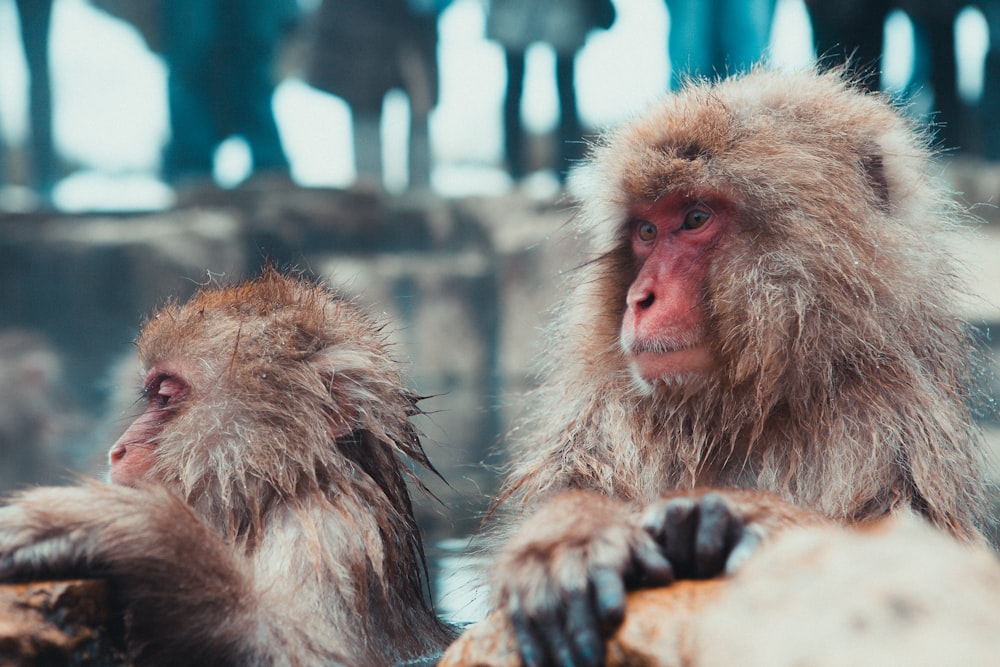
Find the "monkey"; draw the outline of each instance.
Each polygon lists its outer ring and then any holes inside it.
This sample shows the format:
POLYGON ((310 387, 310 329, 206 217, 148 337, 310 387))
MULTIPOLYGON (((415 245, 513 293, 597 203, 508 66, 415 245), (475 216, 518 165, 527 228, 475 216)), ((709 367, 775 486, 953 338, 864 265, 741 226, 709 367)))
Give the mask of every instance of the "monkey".
POLYGON ((432 470, 411 419, 419 413, 418 396, 403 386, 401 364, 392 358, 382 325, 356 302, 314 280, 268 267, 255 279, 223 286, 205 285, 185 305, 171 300, 147 320, 136 343, 143 370, 141 413, 110 449, 110 483, 91 481, 74 486, 33 489, 15 496, 0 512, 0 581, 105 576, 124 611, 127 649, 135 665, 387 665, 438 655, 454 633, 437 617, 427 594, 426 562, 406 480, 420 484, 406 462, 432 470))
POLYGON ((602 665, 606 638, 621 623, 627 589, 732 573, 766 538, 790 526, 827 522, 857 527, 882 517, 913 513, 961 541, 980 542, 987 522, 981 436, 972 414, 982 392, 976 382, 978 352, 971 329, 951 308, 962 288, 956 263, 941 247, 947 233, 965 222, 964 213, 934 176, 932 138, 884 95, 865 92, 841 70, 781 72, 758 67, 746 74, 717 79, 694 79, 638 117, 596 141, 586 163, 570 179, 579 201, 571 228, 589 244, 557 306, 530 412, 509 442, 508 470, 485 532, 498 551, 489 579, 494 607, 508 615, 525 665, 602 665))
POLYGON ((0 332, 0 493, 27 484, 56 481, 62 472, 59 462, 61 454, 67 454, 68 444, 84 432, 88 424, 67 386, 64 360, 53 344, 40 332, 22 329, 7 329, 0 332))

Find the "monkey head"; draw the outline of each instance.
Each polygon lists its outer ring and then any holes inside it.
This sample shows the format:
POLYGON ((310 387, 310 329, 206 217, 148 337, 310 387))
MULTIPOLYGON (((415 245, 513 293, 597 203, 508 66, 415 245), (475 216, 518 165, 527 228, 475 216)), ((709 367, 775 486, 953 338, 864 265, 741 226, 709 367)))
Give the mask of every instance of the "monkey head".
POLYGON ((594 346, 582 354, 604 359, 597 367, 622 369, 641 393, 703 390, 707 384, 722 389, 752 385, 755 393, 779 387, 782 396, 796 395, 806 377, 832 377, 835 368, 864 373, 888 357, 911 354, 894 341, 896 322, 945 321, 944 301, 925 301, 921 294, 942 294, 942 285, 924 289, 941 275, 926 268, 942 261, 933 233, 947 224, 939 187, 925 187, 928 152, 923 138, 899 112, 879 96, 860 94, 839 72, 790 74, 760 70, 707 85, 690 85, 658 103, 650 112, 606 136, 572 182, 581 203, 579 221, 591 239, 595 258, 584 270, 596 270, 578 291, 591 333, 578 339, 594 346))
MULTIPOLYGON (((320 286, 268 270, 256 281, 202 291, 185 305, 169 304, 147 320, 137 344, 144 377, 140 402, 143 411, 110 450, 111 482, 132 486, 151 481, 168 487, 207 517, 256 516, 274 500, 335 485, 337 480, 364 477, 358 470, 371 468, 361 457, 423 456, 408 418, 417 412, 414 396, 403 388, 397 364, 390 358, 379 327, 350 302, 320 286)), ((401 478, 385 481, 402 505, 408 505, 401 478)))

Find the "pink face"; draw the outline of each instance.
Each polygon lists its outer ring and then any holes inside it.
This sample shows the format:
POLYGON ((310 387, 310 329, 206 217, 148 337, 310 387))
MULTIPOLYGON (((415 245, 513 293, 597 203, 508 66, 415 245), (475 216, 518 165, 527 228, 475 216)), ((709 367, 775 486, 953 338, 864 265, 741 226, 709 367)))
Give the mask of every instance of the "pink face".
POLYGON ((178 408, 188 394, 188 386, 177 373, 163 368, 154 368, 148 373, 144 384, 143 399, 146 403, 145 409, 113 446, 109 453, 111 469, 110 478, 112 483, 131 486, 149 477, 149 473, 155 461, 158 436, 175 415, 178 408))
POLYGON ((633 208, 630 221, 631 253, 638 272, 628 291, 620 336, 621 349, 628 355, 633 372, 641 382, 650 385, 660 382, 673 383, 690 374, 702 374, 714 369, 715 359, 708 335, 705 300, 710 251, 731 225, 732 208, 722 196, 708 195, 695 198, 674 195, 633 208))

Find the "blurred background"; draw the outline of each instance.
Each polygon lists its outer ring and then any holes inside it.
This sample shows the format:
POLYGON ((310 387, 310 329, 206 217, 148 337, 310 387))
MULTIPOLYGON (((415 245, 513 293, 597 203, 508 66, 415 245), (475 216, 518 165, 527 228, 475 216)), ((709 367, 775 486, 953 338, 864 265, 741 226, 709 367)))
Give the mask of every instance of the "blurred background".
MULTIPOLYGON (((397 356, 411 363, 411 384, 428 398, 422 423, 428 451, 449 484, 429 480, 441 502, 421 501, 422 520, 433 543, 473 531, 496 486, 495 447, 518 414, 561 272, 571 266, 575 241, 563 228, 572 211, 566 192, 568 173, 592 135, 631 116, 690 74, 737 72, 763 56, 770 67, 797 68, 842 62, 848 56, 868 87, 887 89, 907 102, 907 113, 936 125, 943 174, 983 222, 955 242, 973 292, 961 308, 997 355, 996 331, 1000 320, 1000 74, 1000 1, 590 0, 0 0, 0 492, 28 484, 69 481, 75 473, 103 475, 107 447, 127 422, 140 384, 132 344, 143 316, 169 296, 186 297, 199 285, 251 276, 267 261, 308 271, 348 290, 391 321, 397 356)), ((995 404, 981 415, 996 452, 998 417, 995 404)))
POLYGON ((0 137, 3 146, 2 205, 8 211, 43 203, 67 211, 165 208, 177 202, 172 187, 211 174, 221 187, 233 187, 256 171, 287 172, 298 186, 344 188, 373 177, 371 147, 357 152, 351 125, 366 125, 373 115, 386 142, 383 180, 387 191, 397 195, 408 186, 407 153, 411 109, 428 124, 430 167, 412 185, 431 183, 440 196, 499 194, 510 188, 509 174, 523 176, 547 165, 539 145, 523 164, 512 164, 505 149, 505 99, 508 65, 517 65, 521 130, 530 137, 559 133, 562 113, 578 116, 577 126, 588 132, 615 124, 657 96, 682 73, 694 70, 703 74, 739 69, 764 54, 775 67, 800 68, 813 61, 817 51, 829 62, 851 53, 870 80, 911 100, 913 114, 936 119, 946 146, 980 156, 997 157, 994 99, 998 70, 988 62, 990 15, 1000 13, 995 4, 921 0, 813 2, 798 0, 714 0, 710 2, 642 0, 498 1, 480 0, 247 0, 0 0, 0 137), (612 7, 610 30, 572 17, 600 3, 612 7), (179 128, 192 138, 178 148, 170 137, 179 128), (671 31, 670 8, 682 23, 671 31))

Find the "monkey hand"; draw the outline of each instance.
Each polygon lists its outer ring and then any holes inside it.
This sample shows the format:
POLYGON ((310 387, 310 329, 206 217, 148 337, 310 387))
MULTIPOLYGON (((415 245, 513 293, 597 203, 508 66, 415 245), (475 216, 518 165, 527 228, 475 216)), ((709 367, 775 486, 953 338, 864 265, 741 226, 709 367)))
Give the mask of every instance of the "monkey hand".
POLYGON ((621 623, 624 617, 626 588, 642 585, 664 585, 672 580, 672 570, 651 535, 640 525, 637 515, 625 504, 602 495, 573 490, 555 497, 524 523, 501 554, 494 569, 493 584, 498 605, 508 613, 524 664, 530 667, 556 665, 598 666, 604 664, 605 641, 621 623))
POLYGON ((758 547, 766 532, 762 524, 750 521, 743 508, 722 493, 710 492, 700 496, 676 496, 657 501, 642 513, 641 524, 658 543, 677 579, 708 578, 734 571, 758 547))
POLYGON ((773 494, 759 491, 710 490, 705 492, 667 497, 652 504, 642 514, 640 523, 659 545, 676 578, 707 578, 733 572, 765 541, 785 527, 820 522, 821 518, 813 511, 790 504, 773 494))

